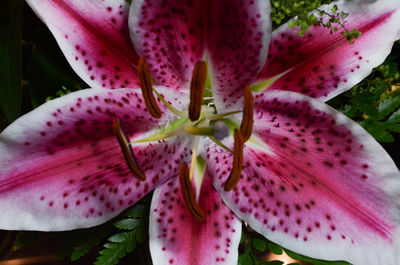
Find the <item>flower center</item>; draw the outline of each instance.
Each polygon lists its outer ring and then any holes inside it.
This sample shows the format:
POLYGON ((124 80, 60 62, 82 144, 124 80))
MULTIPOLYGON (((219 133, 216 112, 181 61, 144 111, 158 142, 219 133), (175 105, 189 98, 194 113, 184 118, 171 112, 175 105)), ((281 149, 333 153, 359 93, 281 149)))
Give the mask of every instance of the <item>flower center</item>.
POLYGON ((153 91, 166 107, 180 118, 171 123, 169 128, 155 135, 130 143, 126 133, 124 131, 121 123, 118 119, 114 121, 113 125, 114 133, 119 143, 128 167, 134 176, 143 182, 146 178, 134 156, 132 149, 132 144, 142 142, 156 141, 175 136, 183 132, 197 136, 195 137, 190 172, 186 163, 182 162, 179 173, 179 179, 184 200, 187 207, 195 219, 201 221, 205 221, 205 215, 197 203, 191 182, 197 157, 197 152, 199 140, 199 136, 206 136, 220 146, 229 152, 233 153, 233 160, 232 171, 227 180, 224 187, 224 191, 229 191, 235 188, 240 178, 243 167, 243 150, 244 144, 251 136, 253 125, 253 110, 254 106, 252 93, 249 86, 244 87, 244 105, 243 110, 219 114, 215 114, 215 109, 203 104, 205 87, 207 76, 207 67, 206 62, 200 61, 195 64, 190 85, 190 101, 188 113, 183 112, 176 109, 167 102, 152 86, 152 79, 149 73, 147 64, 141 57, 138 66, 138 73, 140 84, 144 100, 149 113, 155 118, 160 118, 162 114, 160 109, 154 97, 153 91), (234 150, 232 151, 221 142, 224 138, 228 137, 230 133, 231 128, 234 132, 234 150), (239 129, 237 125, 227 122, 231 120, 225 118, 240 112, 242 112, 242 121, 239 129))

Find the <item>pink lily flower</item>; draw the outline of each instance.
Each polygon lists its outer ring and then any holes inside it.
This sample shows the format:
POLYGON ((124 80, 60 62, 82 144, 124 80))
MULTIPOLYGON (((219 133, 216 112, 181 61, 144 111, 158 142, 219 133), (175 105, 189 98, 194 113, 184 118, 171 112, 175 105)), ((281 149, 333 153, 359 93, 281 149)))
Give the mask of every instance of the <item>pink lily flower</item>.
POLYGON ((349 1, 337 1, 338 9, 350 13, 347 26, 356 28, 363 33, 352 46, 337 33, 331 35, 327 29, 314 27, 302 38, 285 24, 270 34, 269 2, 264 0, 233 1, 151 1, 135 0, 131 6, 124 0, 27 0, 29 4, 52 32, 72 67, 92 89, 85 89, 48 102, 17 120, 0 134, 0 229, 58 231, 94 226, 106 222, 154 189, 150 218, 150 248, 154 264, 237 264, 242 219, 268 239, 301 254, 326 260, 345 260, 355 264, 400 264, 399 239, 399 218, 400 174, 392 160, 379 144, 357 124, 322 102, 350 88, 368 75, 389 53, 394 41, 400 37, 400 5, 398 1, 383 0, 361 6, 349 1), (210 80, 205 86, 212 89, 213 97, 201 108, 201 97, 189 100, 189 85, 205 82, 203 59, 207 61, 210 80), (138 66, 139 56, 147 62, 151 76, 160 86, 153 86, 159 97, 150 104, 151 95, 140 87, 152 88, 143 61, 138 66), (242 130, 235 130, 234 137, 223 135, 227 127, 237 128, 242 124, 242 130), (260 91, 254 94, 254 104, 249 89, 242 89, 251 84, 260 91), (188 120, 188 113, 193 116, 192 103, 199 113, 194 122, 188 120))

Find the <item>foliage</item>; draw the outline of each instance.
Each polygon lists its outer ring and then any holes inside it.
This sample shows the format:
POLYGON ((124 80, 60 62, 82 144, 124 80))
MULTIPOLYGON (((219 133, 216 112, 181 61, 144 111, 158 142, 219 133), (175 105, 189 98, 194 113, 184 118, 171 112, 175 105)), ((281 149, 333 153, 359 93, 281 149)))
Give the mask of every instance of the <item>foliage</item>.
POLYGON ((360 33, 354 28, 350 30, 345 26, 348 14, 337 9, 339 8, 335 5, 328 11, 320 9, 322 4, 328 4, 334 1, 326 1, 314 0, 310 1, 294 0, 271 0, 272 10, 271 16, 274 24, 279 25, 290 18, 296 17, 288 22, 288 27, 293 27, 298 26, 300 29, 298 34, 302 37, 309 27, 315 25, 331 29, 331 33, 336 32, 341 28, 343 37, 352 43, 352 41, 360 36, 360 33), (318 12, 310 12, 314 10, 318 12))
POLYGON ((78 260, 95 248, 99 254, 94 264, 97 265, 107 265, 116 264, 124 257, 135 250, 137 244, 143 243, 147 237, 148 217, 148 205, 141 203, 137 203, 113 220, 103 225, 94 228, 77 230, 63 233, 63 239, 60 247, 58 257, 61 259, 68 258, 72 261, 78 260), (104 245, 101 250, 100 245, 104 245))

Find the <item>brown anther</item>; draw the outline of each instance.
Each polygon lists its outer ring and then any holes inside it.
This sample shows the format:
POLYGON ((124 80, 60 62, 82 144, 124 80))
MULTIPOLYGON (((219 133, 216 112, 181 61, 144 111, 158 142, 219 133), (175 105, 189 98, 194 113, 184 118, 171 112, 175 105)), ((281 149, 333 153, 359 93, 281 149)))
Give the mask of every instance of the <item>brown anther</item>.
POLYGON ((192 78, 190 86, 190 98, 189 113, 189 117, 191 121, 195 121, 199 118, 201 111, 201 107, 203 103, 203 98, 207 73, 207 67, 206 62, 200 61, 195 64, 194 70, 193 68, 192 78))
POLYGON ((180 166, 179 173, 179 180, 183 197, 183 198, 188 209, 192 215, 195 219, 202 222, 205 221, 206 216, 202 210, 197 203, 196 200, 194 192, 192 188, 191 182, 189 176, 189 170, 187 165, 184 161, 180 166))
POLYGON ((146 178, 143 172, 139 166, 132 149, 130 145, 129 146, 129 141, 127 136, 123 129, 123 128, 119 119, 115 119, 113 122, 113 130, 116 137, 118 141, 120 146, 127 165, 132 174, 137 178, 142 181, 146 180, 146 178))
POLYGON ((229 191, 235 188, 240 178, 242 172, 243 166, 243 148, 244 140, 242 135, 240 131, 236 129, 235 128, 234 135, 234 145, 233 160, 233 164, 231 173, 228 178, 228 179, 225 184, 224 189, 225 191, 229 191))
POLYGON ((254 102, 253 96, 249 86, 244 87, 244 104, 242 120, 240 131, 243 137, 243 141, 245 142, 250 138, 252 131, 254 122, 253 118, 254 102))
POLYGON ((162 113, 154 97, 153 92, 151 77, 148 70, 148 66, 142 56, 139 60, 138 65, 138 72, 139 82, 146 106, 150 114, 155 118, 160 118, 162 113))

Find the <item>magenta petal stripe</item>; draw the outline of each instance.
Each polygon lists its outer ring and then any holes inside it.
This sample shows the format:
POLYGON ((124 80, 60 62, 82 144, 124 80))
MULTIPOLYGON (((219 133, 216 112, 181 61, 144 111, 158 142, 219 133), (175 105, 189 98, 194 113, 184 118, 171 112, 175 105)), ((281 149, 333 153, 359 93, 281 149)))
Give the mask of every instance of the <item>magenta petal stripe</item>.
POLYGON ((330 29, 314 26, 302 37, 297 37, 297 28, 291 29, 284 25, 273 32, 270 50, 266 64, 259 76, 258 81, 279 76, 277 80, 267 88, 271 89, 295 91, 325 101, 349 89, 371 73, 372 69, 382 63, 391 50, 394 41, 400 38, 400 30, 399 26, 400 16, 400 1, 382 0, 363 4, 343 0, 331 4, 323 9, 329 10, 332 4, 337 4, 340 10, 350 13, 345 26, 351 30, 354 26, 362 33, 360 38, 355 40, 353 45, 342 37, 340 30, 333 34, 329 34, 330 29))
POLYGON ((206 218, 205 222, 200 222, 195 219, 187 209, 182 196, 178 178, 175 178, 156 189, 152 201, 150 217, 150 249, 154 265, 178 265, 182 264, 189 265, 200 265, 219 264, 224 265, 237 264, 238 256, 238 249, 241 233, 241 222, 223 203, 218 193, 213 187, 211 175, 207 174, 203 179, 198 198, 198 204, 206 214, 206 218))
POLYGON ((28 0, 26 1, 49 28, 56 39, 62 51, 70 64, 77 74, 91 87, 115 88, 128 87, 137 87, 138 81, 136 67, 138 59, 129 37, 128 18, 129 4, 124 0, 45 0, 28 0))
POLYGON ((178 167, 183 160, 190 161, 190 154, 185 145, 191 145, 191 139, 187 137, 183 139, 171 138, 165 141, 133 145, 133 151, 139 164, 146 176, 146 181, 139 181, 128 170, 117 140, 113 133, 112 124, 114 119, 119 118, 131 140, 137 139, 158 128, 172 116, 165 113, 161 120, 154 120, 145 109, 145 105, 140 94, 131 89, 110 90, 106 89, 87 89, 69 94, 61 98, 52 100, 20 118, 0 134, 0 210, 1 214, 0 225, 2 229, 21 230, 19 229, 52 231, 59 230, 67 230, 97 225, 110 219, 142 197, 163 182, 176 175, 178 167))
POLYGON ((271 34, 270 5, 269 1, 261 0, 250 0, 240 1, 232 0, 224 1, 210 1, 209 13, 208 36, 207 44, 213 89, 214 100, 219 111, 224 111, 231 108, 240 107, 244 87, 253 83, 258 73, 264 65, 266 60, 271 34))
POLYGON ((208 151, 209 163, 216 177, 214 184, 226 204, 242 219, 257 231, 269 239, 293 251, 316 258, 331 260, 345 260, 355 264, 382 264, 395 265, 399 264, 399 204, 400 174, 392 160, 379 144, 357 124, 325 104, 293 92, 271 91, 255 98, 255 125, 252 138, 246 144, 244 155, 245 160, 243 174, 236 188, 231 192, 224 192, 224 184, 230 172, 231 156, 219 148, 220 152, 208 151))
POLYGON ((130 9, 129 26, 133 42, 137 51, 148 63, 150 72, 155 79, 157 83, 179 90, 182 89, 188 89, 191 78, 193 67, 196 62, 203 59, 205 39, 204 32, 205 28, 204 21, 204 15, 207 10, 206 1, 197 0, 193 1, 159 0, 152 1, 138 0, 133 1, 130 9))

